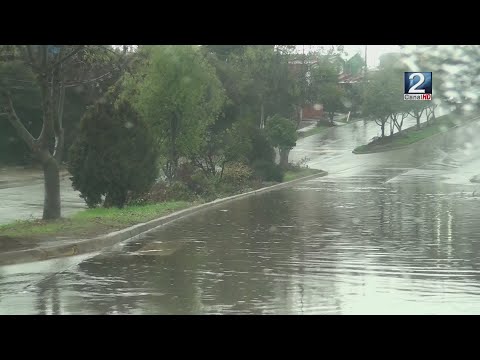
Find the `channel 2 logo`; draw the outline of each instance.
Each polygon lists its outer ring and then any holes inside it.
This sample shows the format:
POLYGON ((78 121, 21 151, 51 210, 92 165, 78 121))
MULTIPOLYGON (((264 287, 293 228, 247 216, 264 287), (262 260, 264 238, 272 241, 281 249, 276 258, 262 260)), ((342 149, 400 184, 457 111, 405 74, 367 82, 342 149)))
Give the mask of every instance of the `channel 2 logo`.
POLYGON ((404 100, 432 100, 432 72, 404 72, 404 100))

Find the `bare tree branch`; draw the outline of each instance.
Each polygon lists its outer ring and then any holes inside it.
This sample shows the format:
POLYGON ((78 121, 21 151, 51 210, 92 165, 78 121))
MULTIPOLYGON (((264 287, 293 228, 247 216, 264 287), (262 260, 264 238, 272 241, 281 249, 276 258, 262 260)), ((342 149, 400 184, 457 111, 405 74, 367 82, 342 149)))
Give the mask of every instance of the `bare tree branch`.
MULTIPOLYGON (((41 56, 42 66, 41 70, 44 72, 46 71, 47 59, 47 45, 42 45, 40 49, 41 49, 41 56)), ((43 75, 45 75, 44 73, 43 75)))
POLYGON ((22 82, 27 83, 34 84, 35 82, 36 81, 28 80, 15 79, 9 78, 5 78, 2 80, 9 81, 22 82))
MULTIPOLYGON (((75 81, 68 82, 64 82, 63 85, 65 88, 74 87, 82 85, 101 80, 112 75, 113 71, 109 71, 94 78, 90 79, 75 81)), ((67 56, 69 58, 79 52, 82 49, 77 49, 67 55, 61 60, 56 63, 53 67, 57 65, 61 65, 61 63, 67 60, 67 56)), ((7 78, 4 80, 10 81, 26 83, 34 84, 38 82, 36 81, 26 80, 7 78)), ((133 59, 129 57, 126 61, 119 65, 119 67, 116 71, 120 71, 128 66, 133 59)), ((30 58, 30 62, 34 62, 32 50, 29 45, 27 48, 30 58)), ((110 49, 104 47, 102 48, 114 54, 121 57, 121 55, 110 49)), ((10 87, 13 89, 22 90, 27 89, 22 87, 10 87)), ((33 63, 31 64, 38 72, 38 67, 33 63)), ((49 80, 48 84, 53 84, 53 82, 49 80)))
POLYGON ((36 63, 35 64, 35 59, 34 57, 32 45, 26 45, 27 54, 28 54, 29 63, 31 67, 34 71, 38 71, 39 69, 36 63))
POLYGON ((55 138, 55 146, 53 155, 59 164, 62 158, 64 143, 63 115, 64 104, 65 96, 65 88, 60 83, 60 89, 58 105, 56 117, 54 124, 55 138))
POLYGON ((17 47, 22 54, 23 58, 25 62, 28 62, 30 58, 28 48, 28 46, 17 46, 17 47))
POLYGON ((111 71, 108 72, 102 75, 92 79, 78 81, 70 83, 65 83, 64 87, 66 88, 73 87, 85 84, 99 80, 105 77, 110 74, 111 74, 111 71))
POLYGON ((380 126, 384 125, 387 122, 388 118, 384 119, 385 118, 381 118, 379 119, 374 119, 375 123, 380 126))
POLYGON ((9 121, 16 130, 19 135, 33 152, 35 149, 35 139, 25 127, 17 115, 14 108, 13 103, 10 96, 6 91, 1 91, 0 95, 2 99, 3 106, 9 121))
POLYGON ((98 48, 102 49, 111 53, 119 57, 121 57, 123 53, 124 54, 126 54, 125 46, 124 46, 122 54, 121 54, 120 54, 111 48, 107 46, 98 46, 98 48))
POLYGON ((81 51, 85 48, 85 45, 81 45, 79 46, 61 59, 54 63, 51 68, 53 69, 54 68, 58 66, 81 51))
POLYGON ((41 76, 39 80, 39 84, 41 91, 42 98, 43 120, 42 129, 40 135, 37 140, 41 143, 45 144, 50 137, 54 135, 54 129, 52 109, 52 99, 53 97, 50 90, 54 89, 49 89, 48 80, 45 76, 41 76))

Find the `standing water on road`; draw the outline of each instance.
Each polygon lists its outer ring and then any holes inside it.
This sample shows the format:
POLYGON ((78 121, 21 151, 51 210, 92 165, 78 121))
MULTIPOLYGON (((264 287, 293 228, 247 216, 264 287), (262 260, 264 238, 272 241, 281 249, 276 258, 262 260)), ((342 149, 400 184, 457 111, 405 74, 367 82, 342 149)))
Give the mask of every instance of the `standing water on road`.
POLYGON ((368 165, 353 168, 298 184, 292 187, 240 200, 193 215, 147 234, 139 240, 126 243, 122 248, 112 250, 82 261, 62 271, 51 270, 51 275, 35 282, 19 295, 18 290, 30 271, 21 269, 1 280, 0 313, 43 313, 47 303, 59 313, 180 314, 342 314, 401 313, 437 314, 446 313, 480 313, 480 246, 477 235, 480 231, 477 215, 480 210, 480 197, 471 195, 477 187, 467 182, 453 184, 448 181, 451 168, 440 165, 446 164, 441 148, 446 150, 454 143, 438 140, 437 148, 415 158, 401 152, 363 155, 372 158, 368 165))
MULTIPOLYGON (((348 46, 316 47, 305 53, 294 46, 244 45, 156 46, 64 45, 0 45, 0 118, 0 188, 0 255, 9 261, 57 254, 50 246, 69 243, 73 255, 34 262, 0 266, 0 314, 480 314, 480 184, 480 136, 479 89, 480 46, 402 46, 369 48, 368 54, 376 59, 366 59, 368 49, 353 50, 348 46), (73 247, 78 238, 98 235, 150 220, 173 209, 313 173, 311 168, 325 171, 284 186, 210 206, 94 253, 82 253, 82 246, 73 247), (24 165, 32 159, 39 171, 31 172, 2 164, 24 165), (17 242, 22 249, 37 245, 35 251, 8 251, 8 246, 17 242), (31 218, 43 221, 13 223, 31 218), (127 58, 133 65, 125 73, 127 58), (56 235, 67 234, 59 243, 56 235)), ((98 237, 87 243, 95 248, 98 237)))

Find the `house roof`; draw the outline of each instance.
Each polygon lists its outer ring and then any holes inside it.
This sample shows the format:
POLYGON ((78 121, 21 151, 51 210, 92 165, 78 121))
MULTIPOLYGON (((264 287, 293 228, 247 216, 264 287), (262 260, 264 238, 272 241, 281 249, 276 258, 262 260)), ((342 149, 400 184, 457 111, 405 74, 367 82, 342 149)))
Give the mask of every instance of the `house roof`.
POLYGON ((362 74, 356 75, 352 75, 343 73, 342 75, 341 73, 338 79, 339 83, 357 83, 363 81, 364 77, 364 75, 362 74))

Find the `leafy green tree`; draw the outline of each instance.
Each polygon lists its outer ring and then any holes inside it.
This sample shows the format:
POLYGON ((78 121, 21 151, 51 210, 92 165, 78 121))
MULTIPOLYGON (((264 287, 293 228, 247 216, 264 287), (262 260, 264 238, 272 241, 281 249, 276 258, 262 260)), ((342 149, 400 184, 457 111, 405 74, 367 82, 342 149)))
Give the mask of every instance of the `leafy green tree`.
POLYGON ((245 134, 245 130, 241 128, 240 123, 236 123, 230 128, 221 130, 217 130, 210 126, 205 135, 204 141, 198 153, 191 155, 190 159, 195 166, 203 171, 205 175, 216 176, 223 177, 224 169, 227 164, 233 162, 239 162, 248 163, 248 154, 252 152, 252 140, 245 134))
POLYGON ((344 89, 346 102, 345 100, 345 106, 348 111, 351 111, 352 115, 356 114, 361 110, 362 106, 365 88, 365 83, 355 83, 351 84, 345 84, 344 89))
POLYGON ((266 129, 267 135, 271 143, 274 147, 278 147, 280 155, 280 166, 284 168, 288 167, 288 156, 291 149, 296 145, 296 141, 298 136, 294 122, 286 118, 276 115, 268 119, 266 129))
POLYGON ((366 116, 372 119, 380 126, 382 139, 385 135, 385 126, 392 112, 391 103, 386 99, 391 99, 391 97, 395 95, 391 88, 387 87, 388 81, 386 77, 387 73, 376 73, 370 80, 365 90, 362 112, 366 116))
POLYGON ((402 131, 403 123, 404 119, 408 116, 411 110, 417 106, 412 103, 414 102, 405 101, 402 96, 403 82, 403 75, 405 71, 408 71, 408 67, 404 62, 401 53, 388 53, 380 56, 379 75, 383 80, 389 95, 386 100, 390 107, 390 136, 396 127, 399 133, 402 131))
POLYGON ((431 105, 429 102, 425 101, 411 101, 407 109, 409 115, 410 115, 416 119, 416 125, 417 129, 420 129, 420 125, 421 119, 424 113, 426 113, 431 105))
MULTIPOLYGON (((204 144, 203 149, 196 154, 193 160, 198 167, 211 174, 223 175, 222 170, 227 163, 235 161, 246 162, 251 166, 258 161, 274 166, 274 151, 262 129, 262 112, 264 119, 268 114, 279 113, 285 116, 291 115, 292 110, 290 92, 291 79, 288 69, 288 54, 292 50, 284 46, 245 46, 239 51, 230 51, 227 56, 220 56, 218 51, 207 51, 207 59, 215 67, 217 75, 226 91, 227 98, 222 111, 216 122, 209 127, 205 137, 208 141, 204 144)), ((212 48, 208 46, 206 50, 212 48)))
POLYGON ((77 138, 70 149, 70 160, 68 167, 74 189, 79 191, 89 207, 94 207, 102 203, 102 196, 106 197, 103 203, 105 207, 123 207, 127 199, 129 192, 142 193, 150 187, 158 175, 156 146, 149 127, 136 110, 124 99, 117 101, 115 91, 111 91, 95 104, 89 108, 82 119, 79 133, 77 138))
POLYGON ((131 96, 136 107, 152 127, 164 158, 163 167, 164 173, 170 181, 174 179, 181 158, 186 158, 199 152, 205 139, 206 128, 213 123, 219 115, 226 97, 222 85, 215 74, 215 70, 198 47, 190 46, 151 46, 144 49, 147 53, 148 59, 137 78, 130 77, 126 80, 127 96, 131 96))
POLYGON ((290 54, 290 58, 292 62, 291 74, 292 80, 291 91, 291 102, 296 110, 297 128, 300 123, 302 116, 301 112, 305 105, 312 105, 320 103, 320 96, 322 87, 327 83, 337 83, 340 70, 343 65, 343 61, 340 56, 343 50, 340 48, 329 48, 306 54, 290 54))
POLYGON ((269 45, 256 45, 247 47, 242 55, 232 57, 232 65, 240 75, 239 79, 243 100, 248 104, 254 108, 253 112, 258 120, 257 125, 260 129, 265 127, 265 120, 269 113, 284 111, 288 111, 292 102, 290 99, 289 85, 288 59, 283 52, 285 49, 281 48, 277 49, 273 46, 269 45))
POLYGON ((204 46, 208 52, 214 53, 217 57, 219 59, 222 61, 227 61, 233 54, 238 55, 242 55, 246 49, 247 45, 204 45, 204 46))
POLYGON ((403 72, 406 68, 401 62, 399 57, 397 55, 387 57, 388 61, 384 61, 377 72, 371 75, 365 89, 363 111, 366 116, 372 118, 381 127, 381 136, 385 137, 385 125, 390 119, 390 135, 392 135, 395 128, 401 133, 404 119, 408 116, 411 104, 403 99, 402 83, 403 79, 403 72))
POLYGON ((333 120, 336 113, 341 112, 345 110, 345 104, 344 106, 345 98, 345 91, 337 84, 333 82, 330 82, 323 85, 320 95, 319 94, 320 101, 323 105, 324 110, 328 115, 330 123, 333 124, 333 120))

